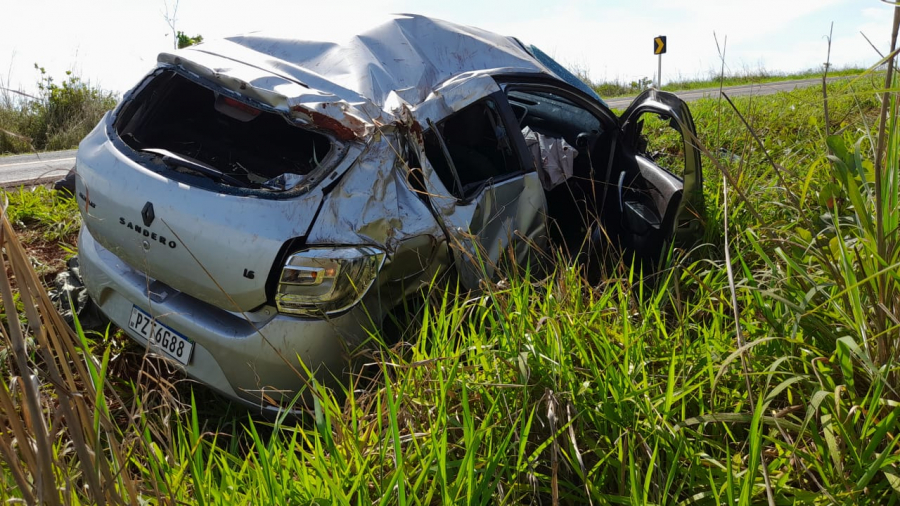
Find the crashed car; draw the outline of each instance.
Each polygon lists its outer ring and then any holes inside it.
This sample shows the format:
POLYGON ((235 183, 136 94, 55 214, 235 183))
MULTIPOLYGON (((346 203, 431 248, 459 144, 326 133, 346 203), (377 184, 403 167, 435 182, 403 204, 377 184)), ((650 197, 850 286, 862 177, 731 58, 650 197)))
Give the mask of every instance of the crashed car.
POLYGON ((585 243, 604 242, 644 259, 657 260, 674 241, 689 241, 700 232, 703 203, 700 155, 693 146, 694 126, 687 106, 673 95, 651 89, 619 117, 590 89, 541 51, 514 38, 421 16, 399 15, 341 45, 256 34, 236 36, 158 55, 158 64, 79 145, 75 194, 84 220, 79 239, 80 270, 89 296, 108 318, 150 351, 169 358, 191 376, 235 401, 269 410, 291 401, 310 375, 331 382, 349 368, 347 356, 410 297, 442 273, 451 272, 462 287, 473 289, 497 275, 496 266, 504 255, 523 265, 556 246, 582 252, 585 243), (683 139, 683 169, 679 175, 657 165, 646 151, 643 116, 662 117, 683 139))

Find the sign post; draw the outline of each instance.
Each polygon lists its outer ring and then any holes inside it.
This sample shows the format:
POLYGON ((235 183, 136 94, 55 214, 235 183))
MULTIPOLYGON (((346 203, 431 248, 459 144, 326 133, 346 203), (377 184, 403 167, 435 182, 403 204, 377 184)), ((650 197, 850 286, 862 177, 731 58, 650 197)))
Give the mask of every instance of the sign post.
POLYGON ((666 53, 667 49, 667 43, 665 35, 661 35, 654 38, 654 54, 659 56, 658 64, 657 83, 657 89, 661 89, 661 77, 662 55, 666 53))

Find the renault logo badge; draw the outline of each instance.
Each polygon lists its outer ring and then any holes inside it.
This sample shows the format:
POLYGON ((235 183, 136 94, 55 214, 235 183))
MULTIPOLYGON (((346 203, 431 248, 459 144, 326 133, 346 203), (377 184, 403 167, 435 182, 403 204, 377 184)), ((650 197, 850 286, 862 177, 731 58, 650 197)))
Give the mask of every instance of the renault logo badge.
POLYGON ((151 225, 155 218, 154 209, 152 203, 148 201, 143 208, 141 212, 141 215, 144 225, 148 227, 151 225))

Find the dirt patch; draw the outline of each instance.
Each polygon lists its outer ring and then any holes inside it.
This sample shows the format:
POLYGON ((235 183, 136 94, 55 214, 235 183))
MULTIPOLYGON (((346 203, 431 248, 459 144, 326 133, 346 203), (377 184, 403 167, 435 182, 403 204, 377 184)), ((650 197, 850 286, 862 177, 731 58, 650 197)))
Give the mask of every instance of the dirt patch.
POLYGON ((57 240, 49 240, 38 231, 18 226, 14 228, 36 272, 45 286, 50 286, 57 274, 66 268, 66 260, 75 254, 77 241, 77 232, 57 240))

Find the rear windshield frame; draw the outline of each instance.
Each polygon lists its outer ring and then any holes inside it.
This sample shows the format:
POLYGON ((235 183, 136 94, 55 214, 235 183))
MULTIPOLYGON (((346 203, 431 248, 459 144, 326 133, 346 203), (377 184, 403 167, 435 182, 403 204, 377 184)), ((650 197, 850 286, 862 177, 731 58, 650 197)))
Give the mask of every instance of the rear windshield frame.
POLYGON ((178 66, 162 64, 150 73, 134 88, 125 95, 119 105, 115 108, 107 125, 107 134, 114 146, 121 152, 142 166, 168 178, 205 190, 240 196, 253 196, 267 199, 278 200, 292 198, 307 193, 328 177, 331 172, 341 163, 348 151, 347 146, 329 131, 318 128, 314 128, 266 104, 187 71, 178 66), (130 121, 130 115, 137 111, 131 109, 136 102, 153 82, 164 73, 173 73, 215 93, 240 101, 264 112, 280 116, 291 126, 325 137, 330 142, 331 148, 326 156, 314 169, 304 176, 303 182, 288 190, 275 190, 263 188, 247 188, 226 184, 207 177, 175 170, 163 163, 158 155, 137 150, 118 135, 123 121, 130 121))

